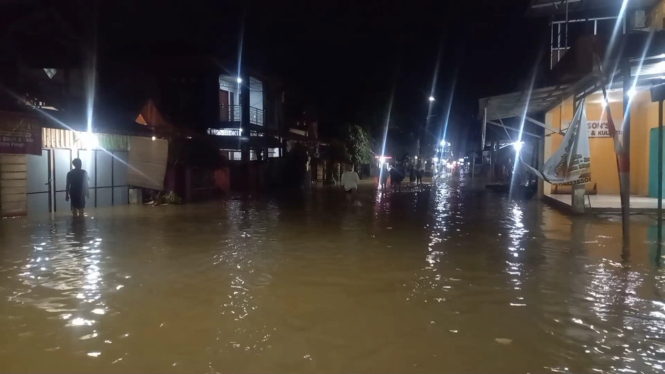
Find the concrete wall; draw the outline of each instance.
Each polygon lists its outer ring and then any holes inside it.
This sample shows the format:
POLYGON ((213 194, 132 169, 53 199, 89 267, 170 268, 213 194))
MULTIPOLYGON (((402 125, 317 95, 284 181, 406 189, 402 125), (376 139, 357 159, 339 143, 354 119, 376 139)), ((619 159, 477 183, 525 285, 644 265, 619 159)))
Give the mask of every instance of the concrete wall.
POLYGON ((18 216, 27 214, 27 161, 25 155, 0 155, 0 216, 5 217, 18 216))

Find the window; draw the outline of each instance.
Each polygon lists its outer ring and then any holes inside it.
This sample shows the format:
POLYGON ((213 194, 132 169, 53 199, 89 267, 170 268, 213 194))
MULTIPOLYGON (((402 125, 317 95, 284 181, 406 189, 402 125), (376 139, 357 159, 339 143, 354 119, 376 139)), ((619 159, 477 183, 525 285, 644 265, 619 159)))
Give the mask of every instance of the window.
POLYGON ((240 150, 232 149, 222 149, 220 150, 223 156, 232 161, 237 161, 241 160, 241 154, 240 150))

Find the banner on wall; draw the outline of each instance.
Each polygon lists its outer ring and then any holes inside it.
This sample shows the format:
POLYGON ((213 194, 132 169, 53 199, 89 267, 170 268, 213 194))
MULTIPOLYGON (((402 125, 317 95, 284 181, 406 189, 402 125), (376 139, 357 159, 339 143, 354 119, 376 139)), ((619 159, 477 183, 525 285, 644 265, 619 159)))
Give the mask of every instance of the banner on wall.
MULTIPOLYGON (((608 124, 608 121, 604 120, 587 120, 587 133, 589 138, 611 138, 610 132, 608 124)), ((567 125, 570 126, 570 121, 567 125)), ((563 129, 566 130, 566 128, 563 129)))
POLYGON ((21 113, 4 112, 0 111, 0 154, 25 154, 42 155, 42 123, 40 118, 21 113))
POLYGON ((599 121, 587 121, 587 130, 589 138, 611 138, 611 137, 607 121, 603 121, 597 120, 599 121))
POLYGON ((549 160, 545 162, 542 171, 536 169, 523 162, 526 167, 535 174, 549 183, 557 185, 573 185, 587 183, 591 181, 590 162, 590 151, 588 131, 588 126, 581 125, 588 123, 586 119, 585 100, 582 100, 578 107, 572 122, 564 136, 562 143, 549 160))

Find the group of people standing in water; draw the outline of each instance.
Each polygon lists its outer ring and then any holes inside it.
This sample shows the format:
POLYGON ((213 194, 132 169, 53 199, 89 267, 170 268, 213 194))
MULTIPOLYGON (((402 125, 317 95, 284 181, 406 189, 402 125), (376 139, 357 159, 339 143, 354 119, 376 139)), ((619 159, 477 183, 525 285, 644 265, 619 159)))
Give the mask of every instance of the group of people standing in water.
POLYGON ((382 189, 386 189, 387 187, 389 177, 391 186, 395 192, 401 192, 401 185, 408 174, 410 183, 413 183, 421 184, 424 171, 421 163, 414 165, 412 164, 408 165, 405 163, 398 163, 391 167, 386 164, 383 165, 380 176, 380 181, 382 189))

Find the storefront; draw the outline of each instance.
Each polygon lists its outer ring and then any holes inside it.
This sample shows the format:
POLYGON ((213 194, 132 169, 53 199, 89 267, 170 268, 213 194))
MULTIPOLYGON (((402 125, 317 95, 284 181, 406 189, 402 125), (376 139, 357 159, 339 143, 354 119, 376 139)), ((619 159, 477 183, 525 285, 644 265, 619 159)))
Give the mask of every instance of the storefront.
POLYGON ((497 118, 520 117, 532 122, 531 116, 544 113, 544 121, 538 125, 545 131, 541 144, 542 160, 548 160, 560 146, 578 105, 583 105, 586 112, 586 128, 589 139, 591 179, 576 201, 571 186, 554 186, 544 181, 541 194, 557 203, 567 205, 578 213, 590 208, 596 210, 619 210, 621 206, 619 176, 614 138, 610 136, 607 113, 609 108, 616 130, 630 135, 620 135, 618 139, 627 151, 625 158, 629 166, 624 174, 629 185, 630 210, 651 210, 657 207, 658 165, 658 104, 652 101, 650 88, 665 81, 665 31, 655 32, 626 35, 615 56, 604 64, 604 80, 599 72, 598 63, 593 64, 592 72, 574 82, 554 87, 548 87, 520 93, 504 95, 481 100, 481 112, 485 108, 497 118), (521 97, 522 101, 511 100, 511 97, 521 97), (601 91, 604 82, 607 96, 601 91))
POLYGON ((76 158, 82 159, 83 169, 88 172, 90 192, 87 206, 92 208, 129 204, 129 179, 133 177, 135 186, 162 189, 169 142, 148 137, 134 137, 125 135, 83 132, 53 127, 51 122, 42 117, 30 113, 0 112, 0 212, 3 217, 63 212, 69 211, 70 207, 65 199, 66 175, 71 170, 72 160, 76 158), (133 139, 149 142, 150 147, 135 147, 137 158, 158 145, 159 160, 155 161, 151 158, 146 163, 139 157, 134 168, 129 165, 133 162, 129 151, 133 139))

